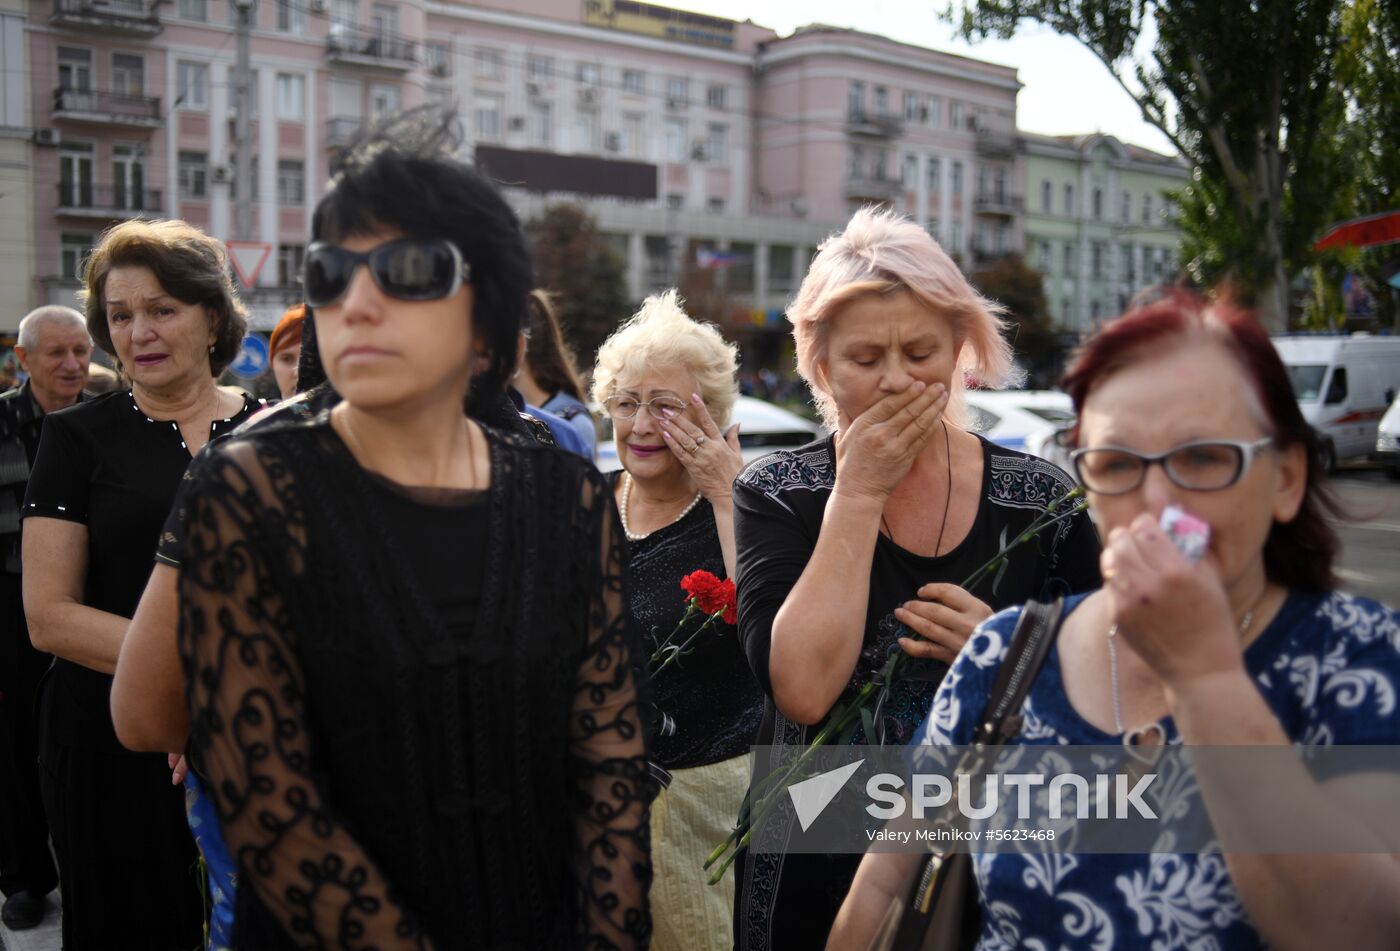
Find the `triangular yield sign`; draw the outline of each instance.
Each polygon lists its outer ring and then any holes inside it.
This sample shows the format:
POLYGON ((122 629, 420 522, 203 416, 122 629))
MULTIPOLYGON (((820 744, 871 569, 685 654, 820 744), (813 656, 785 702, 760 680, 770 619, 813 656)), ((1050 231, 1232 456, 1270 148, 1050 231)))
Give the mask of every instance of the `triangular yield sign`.
POLYGON ((234 241, 227 241, 226 244, 235 272, 245 287, 251 289, 255 287, 261 270, 271 253, 273 245, 269 243, 234 241))

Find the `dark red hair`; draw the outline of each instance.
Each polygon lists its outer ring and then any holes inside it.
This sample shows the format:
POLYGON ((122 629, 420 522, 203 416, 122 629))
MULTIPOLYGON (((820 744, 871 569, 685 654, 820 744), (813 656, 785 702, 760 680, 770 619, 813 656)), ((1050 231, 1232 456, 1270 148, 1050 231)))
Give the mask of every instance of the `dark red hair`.
MULTIPOLYGON (((1241 385, 1250 385, 1266 415, 1277 449, 1304 446, 1307 462, 1305 493, 1296 517, 1288 523, 1275 522, 1264 545, 1266 575, 1284 587, 1323 590, 1336 586, 1333 565, 1340 549, 1340 540, 1325 516, 1342 516, 1341 508, 1328 486, 1322 464, 1321 440, 1299 410, 1289 375, 1269 336, 1251 313, 1227 301, 1210 302, 1188 291, 1175 291, 1155 302, 1108 322, 1076 352, 1061 383, 1079 414, 1092 390, 1111 375, 1189 339, 1212 341, 1225 349, 1235 359, 1241 370, 1241 385)), ((1078 441, 1077 424, 1073 441, 1078 441)))

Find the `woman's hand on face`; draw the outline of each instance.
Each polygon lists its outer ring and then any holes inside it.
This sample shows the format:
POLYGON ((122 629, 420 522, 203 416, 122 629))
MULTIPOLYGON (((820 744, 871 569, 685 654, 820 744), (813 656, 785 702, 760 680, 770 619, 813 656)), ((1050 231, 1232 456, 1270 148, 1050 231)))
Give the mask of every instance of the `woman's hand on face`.
POLYGON ((673 416, 661 422, 660 427, 667 445, 691 476, 699 490, 712 505, 731 502, 733 484, 743 466, 738 437, 739 424, 735 423, 722 435, 699 395, 692 394, 691 401, 699 420, 698 424, 682 415, 673 416))
POLYGON ((918 380, 907 389, 883 397, 838 432, 836 443, 837 469, 837 490, 883 503, 908 473, 914 461, 935 429, 948 401, 948 391, 941 382, 929 386, 918 380))
POLYGON ((1241 669, 1243 649, 1224 586, 1214 565, 1207 559, 1192 565, 1150 515, 1143 513, 1128 526, 1111 530, 1100 561, 1113 619, 1119 625, 1119 637, 1126 641, 1168 688, 1202 676, 1241 669))
POLYGON ((957 585, 942 583, 931 583, 919 588, 916 598, 895 609, 895 618, 919 635, 919 639, 906 637, 898 639, 900 646, 909 655, 951 663, 978 625, 994 613, 989 606, 957 585))

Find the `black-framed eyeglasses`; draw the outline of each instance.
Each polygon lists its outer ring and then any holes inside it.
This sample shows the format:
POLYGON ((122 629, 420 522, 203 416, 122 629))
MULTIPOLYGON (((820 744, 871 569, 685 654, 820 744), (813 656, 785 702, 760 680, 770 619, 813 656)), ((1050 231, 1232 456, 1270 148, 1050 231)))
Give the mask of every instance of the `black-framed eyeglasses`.
POLYGON ((605 400, 603 404, 609 415, 615 419, 632 419, 644 407, 654 420, 660 421, 683 413, 687 407, 683 401, 675 397, 659 396, 647 401, 640 401, 632 397, 623 395, 614 395, 605 400))
POLYGON ((1189 442, 1159 454, 1144 454, 1125 448, 1110 446, 1079 449, 1070 454, 1078 478, 1088 490, 1103 495, 1117 495, 1132 491, 1142 484, 1149 465, 1161 464, 1169 479, 1181 488, 1193 491, 1213 491, 1227 488, 1240 481, 1256 454, 1272 445, 1272 436, 1252 442, 1216 440, 1189 442))
POLYGON ((346 292, 357 268, 362 264, 367 264, 374 281, 384 293, 396 299, 408 301, 430 301, 452 296, 471 275, 470 266, 453 242, 437 239, 400 238, 387 242, 365 252, 354 252, 328 242, 314 242, 307 248, 303 270, 303 290, 306 303, 313 307, 324 307, 336 301, 346 292))

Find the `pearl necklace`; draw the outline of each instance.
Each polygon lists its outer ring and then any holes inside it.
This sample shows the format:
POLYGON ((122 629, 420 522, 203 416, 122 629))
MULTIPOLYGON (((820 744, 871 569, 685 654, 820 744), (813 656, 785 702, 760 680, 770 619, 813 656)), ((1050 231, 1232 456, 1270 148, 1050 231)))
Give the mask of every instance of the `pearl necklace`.
MULTIPOLYGON (((623 472, 623 486, 619 509, 619 513, 625 536, 628 541, 641 541, 653 533, 633 533, 629 526, 628 511, 632 481, 630 473, 623 472)), ((702 493, 698 490, 694 497, 676 517, 671 520, 668 525, 679 521, 691 512, 702 498, 702 493)))

